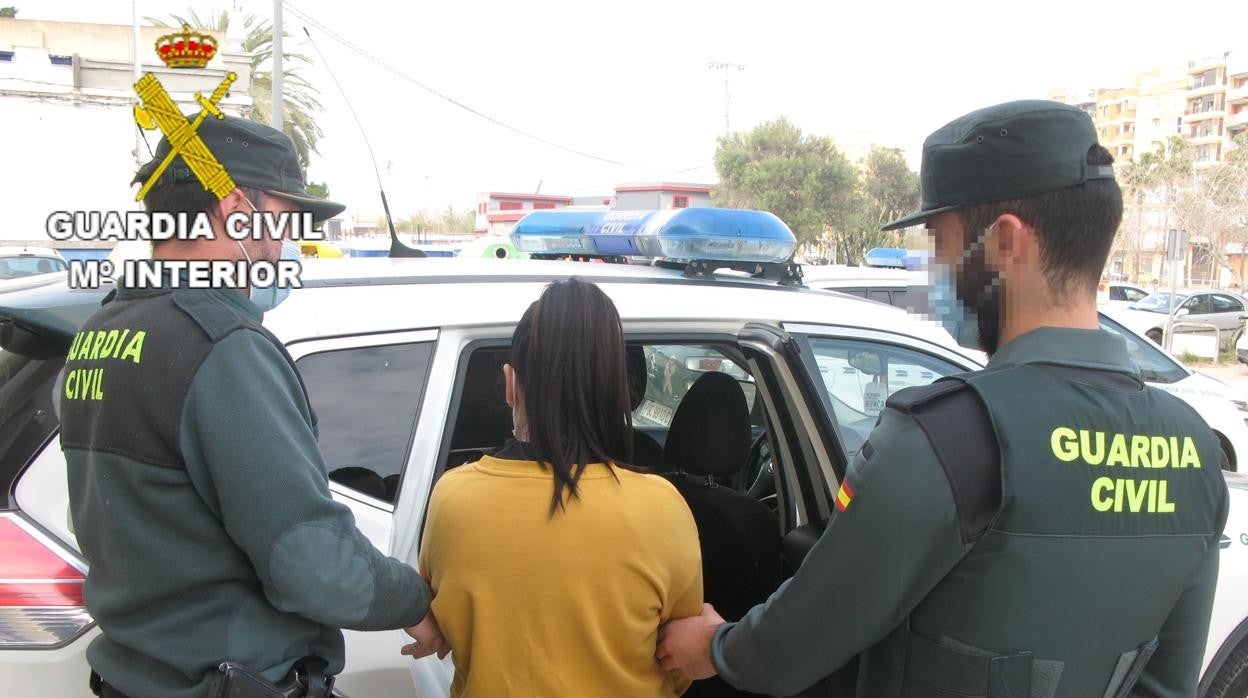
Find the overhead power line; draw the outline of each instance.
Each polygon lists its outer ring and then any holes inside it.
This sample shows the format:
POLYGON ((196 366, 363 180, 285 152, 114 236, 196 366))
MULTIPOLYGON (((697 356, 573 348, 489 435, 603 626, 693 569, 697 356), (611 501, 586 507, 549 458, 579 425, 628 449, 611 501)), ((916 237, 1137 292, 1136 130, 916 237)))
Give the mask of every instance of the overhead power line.
POLYGON ((304 22, 370 61, 427 92, 447 102, 482 119, 520 135, 548 146, 582 157, 613 165, 627 167, 631 165, 608 158, 578 150, 547 139, 507 123, 499 119, 484 113, 422 82, 375 56, 321 23, 287 1, 283 0, 283 6, 304 22))

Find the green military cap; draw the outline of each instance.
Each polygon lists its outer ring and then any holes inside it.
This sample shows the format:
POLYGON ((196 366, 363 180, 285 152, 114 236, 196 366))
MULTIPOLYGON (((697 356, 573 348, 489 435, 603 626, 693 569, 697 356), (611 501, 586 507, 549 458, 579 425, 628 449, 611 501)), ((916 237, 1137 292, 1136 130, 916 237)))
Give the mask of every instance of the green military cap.
POLYGON ((921 223, 938 214, 965 206, 1027 196, 1083 184, 1089 180, 1115 178, 1110 165, 1088 165, 1088 150, 1097 143, 1096 131, 1090 116, 1078 108, 1053 101, 1021 100, 992 106, 970 113, 952 121, 930 135, 924 143, 920 176, 922 193, 920 210, 884 226, 881 230, 893 230, 921 223))
MULTIPOLYGON (((292 141, 283 133, 271 127, 246 119, 230 116, 220 119, 208 115, 195 132, 214 156, 237 186, 253 188, 296 203, 302 211, 312 212, 315 222, 329 219, 345 210, 345 205, 312 196, 305 189, 302 170, 292 141)), ((171 150, 168 138, 162 138, 152 159, 140 168, 131 183, 144 183, 171 150)), ((195 176, 180 156, 176 156, 160 177, 178 181, 193 180, 195 176)))

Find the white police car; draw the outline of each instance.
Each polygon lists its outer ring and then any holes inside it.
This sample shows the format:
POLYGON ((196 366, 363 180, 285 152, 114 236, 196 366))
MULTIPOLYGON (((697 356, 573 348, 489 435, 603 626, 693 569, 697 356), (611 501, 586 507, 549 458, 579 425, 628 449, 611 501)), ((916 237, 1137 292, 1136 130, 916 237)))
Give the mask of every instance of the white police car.
MULTIPOLYGON (((515 324, 548 281, 576 274, 597 283, 618 305, 629 346, 651 358, 679 356, 682 371, 725 371, 747 387, 754 447, 723 485, 770 504, 784 545, 785 573, 793 572, 833 510, 839 480, 889 392, 980 366, 941 330, 896 308, 798 286, 787 260, 792 248, 768 233, 765 217, 715 219, 718 213, 662 214, 668 221, 651 231, 638 224, 612 242, 641 250, 713 252, 727 264, 775 278, 717 277, 704 264, 683 270, 644 266, 525 260, 351 259, 305 261, 304 286, 264 319, 298 363, 317 414, 334 497, 351 507, 361 528, 380 549, 415 564, 430 490, 441 473, 499 447, 511 432, 499 375, 515 324), (750 235, 706 235, 734 221, 750 235)), ((0 683, 9 695, 83 695, 86 677, 85 645, 98 633, 80 598, 85 565, 67 525, 66 475, 51 404, 52 381, 63 360, 63 343, 101 295, 53 286, 0 297, 0 361, 5 379, 0 386, 0 473, 3 477, 0 544, 0 683)), ((1229 681, 1248 680, 1243 662, 1248 610, 1248 485, 1237 479, 1205 666, 1209 696, 1228 696, 1229 681)), ((450 659, 409 661, 398 653, 405 637, 397 632, 346 633, 347 667, 338 684, 348 694, 366 696, 446 696, 453 671, 450 659)), ((580 231, 566 230, 516 240, 529 254, 556 255, 586 242, 580 231)), ((656 365, 645 398, 681 410, 681 392, 656 365)), ((661 444, 667 439, 669 419, 656 410, 640 428, 661 444)), ((717 438, 713 429, 686 438, 717 438)))

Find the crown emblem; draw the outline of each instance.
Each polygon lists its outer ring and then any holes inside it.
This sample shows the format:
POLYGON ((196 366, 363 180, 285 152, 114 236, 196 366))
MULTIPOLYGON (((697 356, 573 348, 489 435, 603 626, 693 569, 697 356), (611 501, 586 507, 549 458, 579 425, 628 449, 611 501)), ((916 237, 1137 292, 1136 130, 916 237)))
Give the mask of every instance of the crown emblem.
POLYGON ((217 42, 211 35, 191 32, 189 25, 184 24, 181 33, 170 34, 159 37, 156 42, 155 47, 160 58, 169 68, 204 68, 217 51, 217 42))

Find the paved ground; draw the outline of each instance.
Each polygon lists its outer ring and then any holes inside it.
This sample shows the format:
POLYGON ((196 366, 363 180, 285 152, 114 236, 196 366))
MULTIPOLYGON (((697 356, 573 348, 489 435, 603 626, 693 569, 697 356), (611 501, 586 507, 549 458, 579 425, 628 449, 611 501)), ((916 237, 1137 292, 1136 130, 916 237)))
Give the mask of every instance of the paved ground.
POLYGON ((1248 365, 1237 363, 1225 363, 1215 366, 1209 365, 1192 367, 1198 371, 1228 384, 1248 401, 1248 365))

